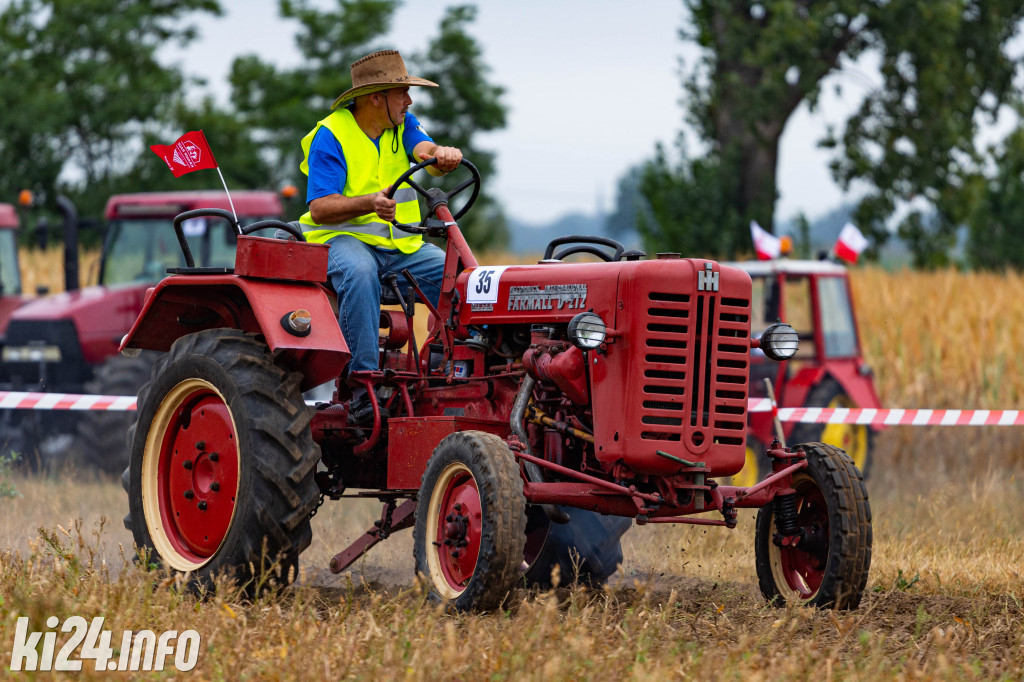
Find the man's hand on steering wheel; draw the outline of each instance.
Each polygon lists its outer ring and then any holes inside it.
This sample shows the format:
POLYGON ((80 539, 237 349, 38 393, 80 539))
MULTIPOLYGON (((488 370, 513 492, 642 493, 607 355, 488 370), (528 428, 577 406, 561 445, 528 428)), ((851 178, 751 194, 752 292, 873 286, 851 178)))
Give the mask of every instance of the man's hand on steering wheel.
POLYGON ((446 204, 454 197, 467 189, 472 188, 471 196, 452 216, 456 221, 472 206, 479 194, 481 183, 481 178, 479 172, 474 165, 462 157, 461 152, 454 148, 440 148, 434 149, 435 153, 445 149, 449 149, 457 152, 458 160, 453 166, 463 165, 469 170, 471 177, 465 180, 453 189, 446 192, 437 188, 425 188, 410 177, 418 170, 440 164, 442 155, 428 157, 403 173, 386 191, 386 198, 391 200, 399 186, 406 184, 428 201, 428 213, 418 226, 402 224, 392 218, 391 224, 407 232, 426 233, 428 229, 436 229, 443 226, 429 224, 428 220, 435 207, 440 203, 446 204))
MULTIPOLYGON (((424 151, 419 153, 419 158, 424 161, 433 158, 437 158, 436 169, 443 173, 448 173, 456 169, 463 158, 461 150, 454 147, 436 146, 432 154, 424 151)), ((428 172, 432 171, 428 166, 428 172)))
POLYGON ((382 219, 390 222, 395 219, 397 202, 388 196, 392 189, 392 185, 376 193, 373 197, 373 211, 382 219))

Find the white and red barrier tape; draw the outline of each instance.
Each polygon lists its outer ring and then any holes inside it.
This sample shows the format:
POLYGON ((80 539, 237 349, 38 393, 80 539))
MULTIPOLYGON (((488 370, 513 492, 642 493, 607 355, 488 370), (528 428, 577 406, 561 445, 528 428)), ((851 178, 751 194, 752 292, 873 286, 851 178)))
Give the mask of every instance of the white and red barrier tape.
POLYGON ((115 396, 24 392, 0 391, 0 409, 32 409, 55 410, 92 410, 125 411, 136 410, 136 396, 115 396))
MULTIPOLYGON (((876 425, 953 426, 957 425, 976 426, 986 425, 999 426, 1024 425, 1024 412, 1017 410, 962 410, 956 409, 838 408, 808 407, 790 408, 778 407, 778 415, 781 422, 849 424, 876 425)), ((769 398, 750 399, 748 406, 749 412, 771 412, 773 407, 769 398)))
MULTIPOLYGON (((801 407, 796 408, 777 407, 779 419, 784 422, 878 425, 951 426, 955 425, 976 426, 986 425, 997 426, 1024 425, 1024 411, 1009 410, 905 409, 842 408, 801 407)), ((136 411, 136 396, 117 396, 0 391, 0 409, 75 410, 136 411)), ((751 398, 748 405, 749 412, 772 412, 773 406, 768 398, 751 398)))

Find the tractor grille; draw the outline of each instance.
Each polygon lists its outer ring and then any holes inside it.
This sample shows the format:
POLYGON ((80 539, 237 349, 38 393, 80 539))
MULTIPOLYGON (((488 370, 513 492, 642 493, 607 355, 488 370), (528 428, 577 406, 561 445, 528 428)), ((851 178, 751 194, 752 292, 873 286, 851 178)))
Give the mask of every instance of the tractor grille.
POLYGON ((720 297, 712 293, 698 292, 691 294, 651 291, 647 295, 638 328, 643 330, 641 438, 647 440, 681 442, 690 451, 701 452, 714 443, 740 446, 745 442, 747 385, 748 346, 746 339, 750 302, 745 299, 720 297))

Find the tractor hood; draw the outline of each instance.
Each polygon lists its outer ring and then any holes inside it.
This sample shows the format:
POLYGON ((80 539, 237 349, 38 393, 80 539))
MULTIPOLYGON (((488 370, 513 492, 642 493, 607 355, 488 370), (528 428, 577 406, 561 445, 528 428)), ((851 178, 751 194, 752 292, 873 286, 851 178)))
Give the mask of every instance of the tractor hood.
POLYGON ((33 300, 12 313, 6 334, 6 346, 10 348, 41 341, 49 343, 55 341, 51 331, 57 327, 66 329, 69 322, 77 335, 83 359, 90 364, 96 364, 116 352, 122 336, 132 325, 150 284, 131 284, 111 287, 95 286, 72 292, 57 294, 33 300))

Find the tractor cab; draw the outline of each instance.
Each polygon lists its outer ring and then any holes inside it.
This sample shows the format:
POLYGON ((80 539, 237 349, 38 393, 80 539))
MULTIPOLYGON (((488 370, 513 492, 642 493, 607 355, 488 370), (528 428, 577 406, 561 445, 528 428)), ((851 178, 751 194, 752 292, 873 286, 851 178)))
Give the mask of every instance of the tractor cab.
POLYGON ((17 251, 16 237, 19 224, 18 216, 13 206, 5 203, 0 203, 0 335, 6 330, 9 317, 12 311, 23 304, 20 272, 17 251))
MULTIPOLYGON (((771 261, 750 261, 731 264, 749 273, 752 281, 752 329, 763 329, 770 323, 780 320, 792 326, 799 334, 800 348, 792 359, 779 363, 771 362, 756 349, 751 354, 750 377, 750 396, 767 397, 765 379, 770 379, 779 407, 836 407, 879 408, 880 404, 874 385, 872 371, 863 358, 847 268, 833 261, 780 259, 771 261)), ((866 475, 869 470, 871 429, 863 425, 787 423, 783 425, 786 438, 795 442, 821 441, 846 449, 866 475)), ((767 413, 751 413, 751 432, 763 447, 772 441, 773 427, 767 413)))
MULTIPOLYGON (((166 276, 168 268, 177 268, 185 265, 172 223, 173 218, 180 213, 199 208, 231 209, 227 197, 223 192, 209 191, 173 192, 115 195, 108 201, 105 213, 107 222, 99 282, 102 287, 130 283, 153 283, 166 276)), ((234 266, 236 238, 235 230, 227 220, 213 215, 206 215, 186 221, 183 226, 184 235, 199 266, 229 269, 234 266)), ((261 220, 279 217, 282 209, 279 198, 272 192, 236 192, 232 197, 242 226, 261 220)))

